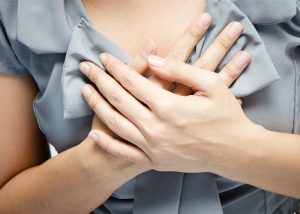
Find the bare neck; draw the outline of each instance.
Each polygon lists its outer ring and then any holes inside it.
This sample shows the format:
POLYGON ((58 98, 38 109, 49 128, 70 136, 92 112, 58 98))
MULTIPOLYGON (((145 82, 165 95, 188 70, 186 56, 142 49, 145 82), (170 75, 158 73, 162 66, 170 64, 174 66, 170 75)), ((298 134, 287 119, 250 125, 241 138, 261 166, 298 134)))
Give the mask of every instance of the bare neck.
POLYGON ((105 11, 114 11, 115 14, 119 14, 120 16, 124 15, 124 17, 129 17, 133 14, 138 14, 142 16, 148 16, 148 14, 152 14, 152 16, 158 15, 167 15, 169 11, 173 11, 172 12, 180 10, 188 10, 192 7, 201 7, 205 4, 206 0, 81 0, 87 6, 93 7, 100 12, 105 11))

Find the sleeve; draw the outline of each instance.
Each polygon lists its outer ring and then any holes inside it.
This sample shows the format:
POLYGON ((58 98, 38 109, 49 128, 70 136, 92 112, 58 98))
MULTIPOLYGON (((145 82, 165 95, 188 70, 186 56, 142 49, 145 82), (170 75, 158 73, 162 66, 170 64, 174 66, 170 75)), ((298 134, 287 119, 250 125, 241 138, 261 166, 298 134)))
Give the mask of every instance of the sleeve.
POLYGON ((29 76, 30 74, 28 70, 20 63, 11 45, 7 35, 1 17, 1 13, 0 15, 0 73, 3 73, 15 76, 29 76))

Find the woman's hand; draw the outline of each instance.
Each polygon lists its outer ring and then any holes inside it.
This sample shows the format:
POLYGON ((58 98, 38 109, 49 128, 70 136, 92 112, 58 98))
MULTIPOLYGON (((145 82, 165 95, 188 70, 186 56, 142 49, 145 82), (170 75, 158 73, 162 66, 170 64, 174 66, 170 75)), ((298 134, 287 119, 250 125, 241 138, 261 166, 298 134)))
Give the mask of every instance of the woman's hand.
MULTIPOLYGON (((194 20, 188 27, 184 33, 174 46, 173 46, 165 58, 175 60, 186 62, 190 55, 196 45, 206 32, 211 22, 211 17, 207 14, 202 14, 194 20)), ((233 22, 229 24, 210 47, 197 62, 194 66, 201 68, 214 71, 224 56, 237 39, 242 32, 242 26, 238 23, 233 22)), ((149 68, 147 60, 148 56, 152 54, 156 54, 156 47, 154 42, 151 40, 145 44, 140 53, 127 65, 141 74, 145 74, 154 83, 167 90, 171 91, 176 94, 187 95, 191 94, 192 90, 185 86, 177 84, 173 84, 170 82, 157 77, 153 73, 149 68)), ((92 124, 92 129, 96 129, 101 130, 113 137, 120 139, 115 133, 111 131, 115 125, 112 120, 106 121, 105 125, 95 114, 92 124)), ((84 64, 81 64, 80 68, 84 71, 84 64)))
MULTIPOLYGON (((152 65, 156 62, 162 63, 164 62, 154 57, 149 58, 150 68, 161 77, 170 81, 175 81, 196 89, 196 95, 186 97, 173 94, 162 89, 155 85, 136 73, 133 69, 125 65, 112 56, 108 55, 109 59, 105 64, 107 69, 115 79, 121 83, 134 97, 125 91, 119 84, 93 64, 89 63, 87 70, 82 70, 97 86, 100 91, 108 100, 121 114, 114 110, 92 87, 88 89, 94 93, 85 96, 88 102, 102 121, 114 121, 106 123, 114 124, 111 129, 120 136, 135 145, 107 136, 100 131, 92 132, 90 136, 97 140, 100 146, 117 156, 121 156, 135 162, 142 162, 152 168, 160 170, 193 171, 205 171, 204 164, 199 164, 205 161, 204 155, 200 155, 204 145, 214 145, 211 142, 217 139, 213 135, 215 129, 224 126, 224 121, 232 127, 236 124, 225 112, 228 112, 228 105, 236 108, 236 113, 243 115, 244 121, 247 121, 239 104, 226 87, 222 93, 217 89, 225 85, 224 82, 229 86, 237 77, 250 61, 249 55, 244 52, 240 52, 219 74, 214 73, 181 63, 175 60, 168 60, 168 68, 173 64, 173 69, 179 73, 184 69, 194 71, 190 73, 185 73, 186 77, 198 79, 205 78, 209 81, 213 81, 218 83, 222 81, 222 84, 211 87, 207 91, 196 88, 194 84, 189 84, 186 79, 174 78, 158 72, 157 67, 152 65), (206 98, 209 93, 217 93, 220 99, 203 101, 202 97, 206 98), (221 115, 214 114, 206 115, 209 110, 217 110, 221 115), (151 108, 151 111, 134 98, 136 97, 151 108), (160 142, 166 132, 170 139, 165 138, 164 143, 160 142), (179 105, 174 109, 170 107, 171 99, 174 106, 179 105), (201 120, 195 121, 196 117, 201 113, 201 120), (187 133, 180 133, 181 128, 185 129, 187 133), (179 70, 174 69, 176 65, 180 65, 179 70), (193 134, 199 133, 199 140, 193 134), (199 132, 199 128, 208 131, 199 132), (227 102, 230 96, 232 102, 227 102), (194 74, 198 72, 194 77, 189 74, 194 74), (161 94, 168 95, 162 98, 161 94), (200 159, 196 160, 198 156, 202 156, 200 159), (220 108, 221 103, 225 107, 220 108), (184 162, 184 156, 188 159, 184 162), (178 107, 184 104, 183 108, 178 107), (131 91, 133 86, 135 91, 131 91), (199 106, 194 106, 198 102, 199 106), (196 151, 196 147, 201 147, 197 150, 196 151), (191 113, 197 113, 196 116, 191 113), (237 108, 234 104, 238 104, 237 108), (183 121, 186 121, 183 126, 183 121), (164 129, 168 127, 171 129, 164 129), (194 139, 193 143, 190 141, 194 139), (211 108, 205 108, 211 106, 211 108)), ((225 31, 219 35, 216 41, 222 36, 228 38, 221 40, 233 43, 228 33, 225 31)), ((222 54, 216 55, 221 60, 225 53, 224 47, 231 47, 223 43, 223 45, 215 46, 214 49, 223 48, 222 54)), ((219 142, 224 143, 225 139, 219 135, 219 142)), ((214 84, 206 83, 202 82, 211 86, 214 84)), ((211 158, 206 151, 207 157, 211 158)))
MULTIPOLYGON (((188 27, 180 38, 167 54, 166 58, 180 61, 185 62, 188 58, 196 45, 206 32, 210 25, 211 19, 209 15, 205 13, 196 18, 188 27)), ((176 87, 170 82, 159 78, 154 75, 149 68, 147 60, 148 56, 152 54, 156 54, 156 46, 153 40, 149 40, 144 46, 140 52, 128 65, 129 67, 133 69, 140 74, 147 76, 149 80, 156 84, 165 89, 173 92, 177 94, 190 94, 191 90, 186 87, 177 85, 176 87)), ((114 121, 111 120, 102 122, 96 114, 93 119, 92 125, 92 129, 98 129, 115 138, 122 139, 111 130, 115 126, 114 121)), ((213 69, 218 65, 219 61, 212 61, 212 55, 218 51, 210 50, 198 62, 199 66, 206 66, 213 69), (206 62, 210 61, 210 63, 206 62)), ((79 69, 84 70, 84 64, 81 64, 79 69)), ((229 44, 227 50, 228 50, 232 44, 229 44)), ((232 39, 232 43, 236 40, 238 36, 233 41, 232 39)))
POLYGON ((174 94, 159 87, 140 75, 111 55, 107 54, 101 54, 101 60, 109 75, 91 63, 88 76, 96 84, 102 95, 90 86, 87 86, 91 92, 86 98, 87 101, 103 121, 113 120, 115 125, 113 132, 124 137, 128 142, 113 138, 98 130, 93 130, 90 135, 102 148, 115 155, 136 162, 144 164, 156 170, 166 170, 192 172, 210 171, 215 159, 224 155, 223 151, 230 151, 232 142, 236 141, 240 133, 253 125, 244 114, 241 106, 229 90, 228 87, 249 62, 251 58, 245 52, 241 52, 218 74, 177 61, 163 59, 156 56, 149 57, 149 65, 153 72, 160 77, 169 81, 175 81, 190 87, 196 92, 192 95, 184 96, 174 94), (226 80, 228 68, 231 68, 231 74, 235 74, 232 80, 226 80))

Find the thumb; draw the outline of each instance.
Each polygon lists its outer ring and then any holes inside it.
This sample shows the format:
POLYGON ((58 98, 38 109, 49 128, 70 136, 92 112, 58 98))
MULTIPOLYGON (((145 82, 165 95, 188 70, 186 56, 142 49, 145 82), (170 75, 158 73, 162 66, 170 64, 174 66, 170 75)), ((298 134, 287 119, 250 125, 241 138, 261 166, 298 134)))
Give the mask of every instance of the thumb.
POLYGON ((151 55, 148 59, 149 66, 154 73, 161 78, 168 81, 180 83, 190 88, 194 91, 199 91, 208 92, 212 87, 215 77, 217 74, 212 72, 197 68, 183 62, 172 60, 162 58, 157 56, 151 55))

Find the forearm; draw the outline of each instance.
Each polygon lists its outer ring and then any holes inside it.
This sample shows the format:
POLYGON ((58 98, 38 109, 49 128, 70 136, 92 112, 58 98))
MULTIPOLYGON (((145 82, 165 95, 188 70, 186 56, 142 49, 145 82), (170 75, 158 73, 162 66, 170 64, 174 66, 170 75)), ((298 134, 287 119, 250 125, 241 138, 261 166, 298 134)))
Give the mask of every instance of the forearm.
POLYGON ((300 135, 281 133, 267 130, 259 126, 255 125, 254 126, 239 134, 244 134, 236 139, 240 139, 233 142, 233 150, 228 152, 226 156, 227 161, 223 162, 221 167, 218 167, 218 173, 229 178, 256 186, 263 189, 293 197, 300 198, 300 135))
POLYGON ((141 172, 136 165, 130 164, 112 157, 105 153, 92 142, 87 140, 78 146, 70 149, 45 162, 44 164, 24 171, 13 178, 0 190, 0 213, 88 213, 101 204, 110 196, 112 192, 124 183, 141 172))

